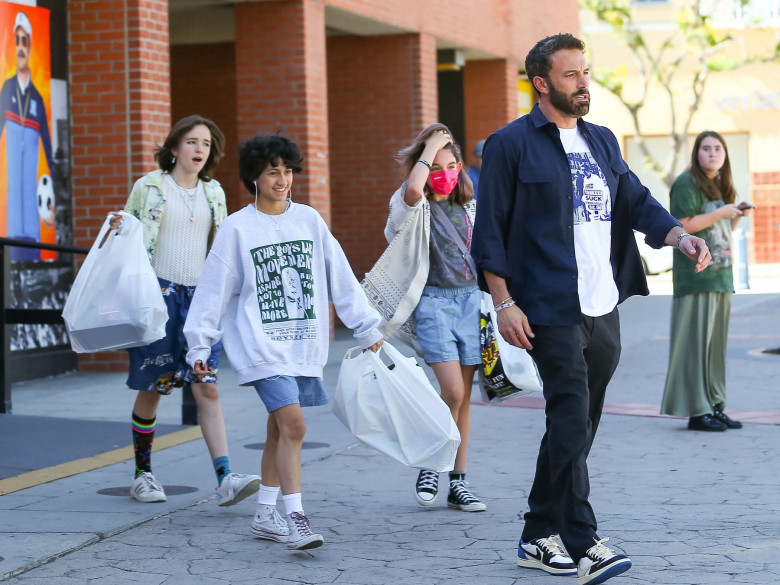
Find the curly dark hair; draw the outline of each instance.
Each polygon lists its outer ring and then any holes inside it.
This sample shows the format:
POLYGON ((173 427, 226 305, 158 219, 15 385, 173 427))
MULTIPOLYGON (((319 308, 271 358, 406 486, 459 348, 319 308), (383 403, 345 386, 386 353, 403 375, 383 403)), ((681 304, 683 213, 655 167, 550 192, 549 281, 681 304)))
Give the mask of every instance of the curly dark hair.
POLYGON ((171 172, 174 165, 173 149, 177 148, 180 141, 195 126, 202 125, 207 127, 211 135, 211 145, 209 155, 206 162, 198 175, 200 179, 207 182, 211 180, 210 174, 224 154, 225 146, 225 139, 223 134, 215 123, 211 120, 198 115, 192 115, 181 119, 173 125, 162 146, 157 146, 154 151, 154 158, 162 171, 171 172))
POLYGON ((287 138, 279 135, 264 135, 254 137, 241 145, 239 153, 239 174, 242 182, 249 193, 255 196, 256 190, 255 181, 269 165, 276 166, 284 165, 296 174, 302 173, 303 168, 302 164, 303 159, 298 145, 287 138))

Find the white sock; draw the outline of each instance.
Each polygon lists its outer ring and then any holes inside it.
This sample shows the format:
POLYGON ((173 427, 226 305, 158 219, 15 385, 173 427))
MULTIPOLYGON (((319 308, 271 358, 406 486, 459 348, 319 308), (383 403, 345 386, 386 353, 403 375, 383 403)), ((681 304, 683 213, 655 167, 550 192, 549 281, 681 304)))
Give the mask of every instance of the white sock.
POLYGON ((277 502, 278 494, 281 488, 277 486, 266 486, 261 483, 258 492, 258 504, 261 505, 271 506, 275 507, 277 502))
POLYGON ((303 514, 302 502, 302 498, 301 493, 293 493, 295 494, 282 495, 282 500, 284 504, 285 510, 287 515, 297 512, 303 514))

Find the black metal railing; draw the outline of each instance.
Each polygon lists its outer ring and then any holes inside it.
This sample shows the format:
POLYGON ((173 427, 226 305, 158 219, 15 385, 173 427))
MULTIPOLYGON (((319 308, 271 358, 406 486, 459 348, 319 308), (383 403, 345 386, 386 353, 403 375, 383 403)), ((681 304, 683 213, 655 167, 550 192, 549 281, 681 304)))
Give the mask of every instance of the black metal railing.
MULTIPOLYGON (((12 380, 10 364, 11 360, 11 326, 17 324, 63 325, 62 309, 40 309, 8 308, 11 272, 11 261, 6 247, 17 247, 38 249, 65 253, 87 255, 89 248, 50 244, 0 237, 0 295, 2 306, 0 313, 0 324, 3 334, 3 348, 0 354, 0 413, 12 414, 12 380)), ((189 384, 185 384, 182 394, 182 425, 198 425, 198 410, 189 384)))

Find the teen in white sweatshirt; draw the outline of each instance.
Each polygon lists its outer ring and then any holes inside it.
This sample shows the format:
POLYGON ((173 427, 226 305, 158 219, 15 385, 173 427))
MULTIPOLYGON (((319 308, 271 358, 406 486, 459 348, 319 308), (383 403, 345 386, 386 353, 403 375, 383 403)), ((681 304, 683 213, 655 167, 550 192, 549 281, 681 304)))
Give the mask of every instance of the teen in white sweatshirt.
POLYGON ((377 351, 383 340, 377 328, 382 318, 369 304, 341 248, 316 209, 290 201, 290 190, 294 174, 303 170, 299 147, 282 136, 259 136, 241 146, 239 165, 241 179, 256 201, 223 221, 208 256, 183 330, 190 348, 186 358, 197 373, 207 361, 212 344, 221 339, 241 385, 253 385, 269 412, 267 438, 262 460, 262 479, 252 531, 257 537, 284 542, 292 549, 311 549, 324 543, 321 535, 312 533, 301 503, 301 474, 300 451, 306 429, 301 407, 326 404, 328 400, 321 375, 327 359, 329 340, 329 302, 333 302, 338 316, 353 332, 361 347, 377 351), (286 523, 278 514, 275 507, 280 485, 287 515, 286 523))

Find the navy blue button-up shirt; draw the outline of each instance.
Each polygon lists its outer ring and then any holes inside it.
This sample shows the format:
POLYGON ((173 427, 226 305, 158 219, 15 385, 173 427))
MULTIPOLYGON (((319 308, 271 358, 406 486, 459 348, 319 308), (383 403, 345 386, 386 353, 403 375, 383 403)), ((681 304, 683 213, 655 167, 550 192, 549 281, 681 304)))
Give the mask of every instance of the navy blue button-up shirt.
MULTIPOLYGON (((567 156, 561 143, 557 125, 548 121, 537 104, 531 113, 516 120, 492 134, 485 143, 471 254, 480 273, 480 287, 488 291, 482 271, 488 271, 505 278, 511 296, 533 325, 573 325, 582 321, 578 292, 578 269, 575 256, 573 194, 572 177, 567 156)), ((579 119, 577 123, 607 181, 612 200, 611 243, 610 259, 620 302, 633 295, 649 293, 633 230, 646 234, 646 243, 655 248, 661 248, 669 231, 680 224, 651 195, 622 159, 616 138, 608 129, 579 119)))

